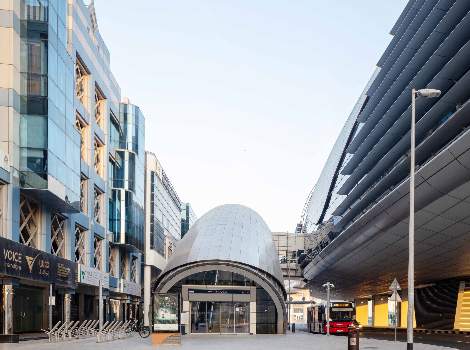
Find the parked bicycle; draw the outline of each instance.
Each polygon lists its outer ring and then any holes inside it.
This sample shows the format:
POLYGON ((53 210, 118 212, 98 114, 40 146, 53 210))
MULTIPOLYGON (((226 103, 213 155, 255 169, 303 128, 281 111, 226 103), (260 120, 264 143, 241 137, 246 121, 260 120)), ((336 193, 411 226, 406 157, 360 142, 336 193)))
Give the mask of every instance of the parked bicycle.
POLYGON ((146 338, 150 336, 151 331, 149 326, 145 326, 141 320, 135 320, 127 330, 128 333, 132 332, 136 332, 141 336, 139 337, 146 338))

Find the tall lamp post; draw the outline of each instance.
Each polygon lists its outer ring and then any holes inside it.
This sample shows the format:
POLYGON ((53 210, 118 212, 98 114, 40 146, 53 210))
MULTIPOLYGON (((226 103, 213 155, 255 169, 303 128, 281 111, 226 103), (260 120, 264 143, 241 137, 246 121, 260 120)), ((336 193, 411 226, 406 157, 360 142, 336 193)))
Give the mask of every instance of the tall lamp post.
POLYGON ((336 286, 330 282, 326 282, 323 286, 327 291, 327 306, 326 310, 327 326, 327 334, 329 337, 330 333, 330 290, 336 286))
POLYGON ((410 204, 409 227, 409 253, 408 276, 408 301, 407 324, 407 350, 413 350, 413 325, 414 303, 414 240, 414 218, 415 210, 414 206, 415 184, 415 141, 416 107, 416 98, 421 96, 427 98, 436 98, 441 95, 441 91, 434 89, 422 89, 418 90, 412 89, 412 106, 411 127, 410 174, 410 204))

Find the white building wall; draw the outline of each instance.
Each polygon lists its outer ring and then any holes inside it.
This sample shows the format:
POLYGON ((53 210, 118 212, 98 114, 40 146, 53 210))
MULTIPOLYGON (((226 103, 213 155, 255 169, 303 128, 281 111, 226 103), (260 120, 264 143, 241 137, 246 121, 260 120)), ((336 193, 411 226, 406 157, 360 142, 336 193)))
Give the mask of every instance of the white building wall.
POLYGON ((150 322, 149 318, 151 301, 152 275, 152 267, 156 268, 158 271, 162 271, 165 267, 169 257, 174 249, 175 242, 181 238, 181 202, 175 203, 174 198, 179 199, 169 183, 165 187, 164 181, 165 174, 162 167, 155 154, 146 151, 145 172, 145 255, 144 280, 144 322, 147 326, 150 322), (164 230, 165 239, 164 240, 165 245, 163 255, 151 248, 151 225, 152 195, 156 203, 154 210, 154 216, 161 224, 164 230), (152 173, 155 173, 153 188, 152 187, 152 173))

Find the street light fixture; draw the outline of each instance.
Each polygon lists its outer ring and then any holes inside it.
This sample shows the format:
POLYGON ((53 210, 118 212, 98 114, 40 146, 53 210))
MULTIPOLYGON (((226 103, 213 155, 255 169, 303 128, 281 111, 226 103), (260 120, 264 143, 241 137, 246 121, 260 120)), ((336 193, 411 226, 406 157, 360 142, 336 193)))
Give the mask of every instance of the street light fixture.
POLYGON ((334 284, 333 284, 330 282, 325 282, 327 283, 323 284, 323 287, 327 289, 327 306, 326 310, 327 326, 327 334, 329 337, 330 333, 330 290, 331 288, 335 288, 334 284))
POLYGON ((413 350, 413 325, 414 303, 414 233, 414 217, 415 211, 414 207, 415 187, 415 140, 416 106, 416 97, 436 98, 441 95, 441 91, 436 89, 422 89, 418 90, 412 89, 412 108, 411 127, 410 174, 410 205, 409 228, 409 254, 408 277, 408 302, 407 325, 407 350, 413 350))

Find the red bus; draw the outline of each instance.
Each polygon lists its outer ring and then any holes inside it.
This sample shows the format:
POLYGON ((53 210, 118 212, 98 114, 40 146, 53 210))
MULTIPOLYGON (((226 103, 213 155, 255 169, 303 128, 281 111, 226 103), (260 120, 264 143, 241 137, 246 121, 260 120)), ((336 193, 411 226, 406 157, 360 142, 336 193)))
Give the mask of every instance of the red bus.
MULTIPOLYGON (((354 303, 347 301, 332 301, 330 311, 330 334, 348 334, 348 327, 354 323, 354 303)), ((309 332, 325 334, 327 333, 326 305, 316 305, 308 308, 307 321, 309 332)))

